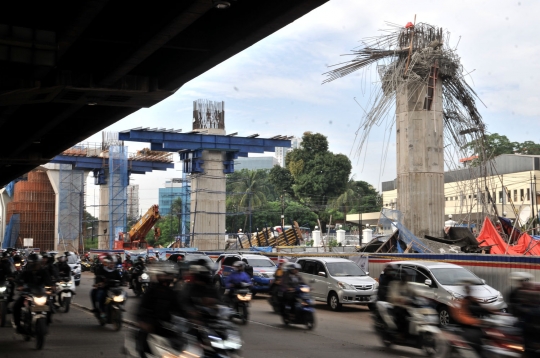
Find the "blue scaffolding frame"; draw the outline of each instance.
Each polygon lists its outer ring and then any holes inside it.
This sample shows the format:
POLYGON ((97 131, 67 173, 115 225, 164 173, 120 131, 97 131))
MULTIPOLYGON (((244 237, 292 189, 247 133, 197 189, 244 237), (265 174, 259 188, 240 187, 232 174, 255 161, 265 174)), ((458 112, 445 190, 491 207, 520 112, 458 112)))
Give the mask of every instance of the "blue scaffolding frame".
POLYGON ((124 146, 111 146, 109 149, 109 230, 109 248, 114 249, 114 241, 119 238, 119 232, 126 232, 127 220, 127 199, 128 173, 128 148, 124 146))

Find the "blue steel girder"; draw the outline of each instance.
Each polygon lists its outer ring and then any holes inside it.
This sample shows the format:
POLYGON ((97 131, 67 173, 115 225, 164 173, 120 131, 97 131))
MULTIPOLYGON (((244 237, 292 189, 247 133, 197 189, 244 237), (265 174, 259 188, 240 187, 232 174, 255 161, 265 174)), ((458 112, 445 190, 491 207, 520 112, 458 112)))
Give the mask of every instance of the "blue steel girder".
POLYGON ((213 149, 220 149, 226 151, 237 151, 247 153, 262 153, 266 151, 274 152, 276 147, 291 147, 291 140, 279 139, 255 138, 233 136, 190 133, 176 133, 155 131, 135 130, 130 130, 119 133, 119 140, 151 143, 151 150, 172 152, 182 150, 195 150, 200 149, 204 150, 213 149))
MULTIPOLYGON (((58 155, 51 160, 50 163, 65 164, 69 164, 73 165, 74 169, 93 170, 104 168, 108 166, 108 160, 103 161, 103 158, 97 157, 78 157, 62 155, 58 155)), ((128 160, 128 168, 132 173, 143 174, 157 170, 165 170, 174 168, 174 163, 147 161, 128 160)))

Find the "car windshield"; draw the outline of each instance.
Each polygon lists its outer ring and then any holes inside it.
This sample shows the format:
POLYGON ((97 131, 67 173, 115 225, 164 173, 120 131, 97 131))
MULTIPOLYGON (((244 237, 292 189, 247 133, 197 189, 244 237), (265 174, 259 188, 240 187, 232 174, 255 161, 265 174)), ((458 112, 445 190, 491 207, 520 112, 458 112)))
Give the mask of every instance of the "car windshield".
POLYGON ((465 280, 470 281, 472 285, 482 285, 484 284, 482 280, 469 271, 465 269, 460 267, 461 268, 432 268, 431 271, 434 276, 440 284, 444 285, 455 286, 461 286, 465 280))
POLYGON ((350 276, 365 276, 366 274, 359 266, 352 262, 334 262, 332 263, 327 263, 326 265, 328 269, 331 276, 339 277, 350 276))
POLYGON ((257 267, 275 267, 275 265, 271 260, 263 259, 248 259, 248 263, 250 266, 257 267))

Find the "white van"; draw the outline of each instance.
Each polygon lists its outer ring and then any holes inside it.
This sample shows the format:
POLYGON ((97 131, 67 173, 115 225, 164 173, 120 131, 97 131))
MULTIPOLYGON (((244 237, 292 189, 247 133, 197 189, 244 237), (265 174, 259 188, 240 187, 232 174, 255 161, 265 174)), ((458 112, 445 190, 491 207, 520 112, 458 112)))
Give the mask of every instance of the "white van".
POLYGON ((350 260, 339 258, 306 257, 297 259, 297 263, 302 267, 300 274, 304 280, 311 288, 311 294, 315 300, 326 302, 332 310, 337 311, 341 310, 343 304, 355 304, 368 305, 369 309, 373 309, 377 298, 378 286, 378 282, 372 278, 355 263, 350 260))

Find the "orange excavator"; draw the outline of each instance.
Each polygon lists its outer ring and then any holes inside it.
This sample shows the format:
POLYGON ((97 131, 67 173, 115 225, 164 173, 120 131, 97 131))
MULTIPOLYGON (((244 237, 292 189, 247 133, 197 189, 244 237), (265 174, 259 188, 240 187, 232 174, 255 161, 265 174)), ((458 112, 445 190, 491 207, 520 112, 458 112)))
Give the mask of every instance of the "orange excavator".
POLYGON ((159 228, 155 226, 156 222, 161 218, 158 205, 152 205, 136 224, 135 224, 128 233, 121 232, 119 236, 119 241, 115 241, 115 249, 134 250, 147 248, 148 244, 145 239, 147 234, 154 227, 154 237, 156 240, 161 236, 161 232, 159 228))

